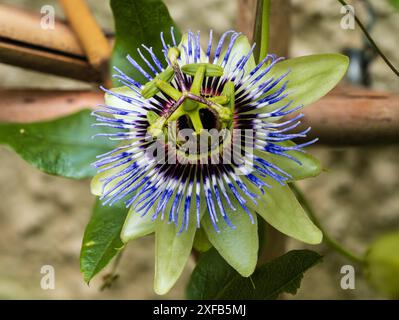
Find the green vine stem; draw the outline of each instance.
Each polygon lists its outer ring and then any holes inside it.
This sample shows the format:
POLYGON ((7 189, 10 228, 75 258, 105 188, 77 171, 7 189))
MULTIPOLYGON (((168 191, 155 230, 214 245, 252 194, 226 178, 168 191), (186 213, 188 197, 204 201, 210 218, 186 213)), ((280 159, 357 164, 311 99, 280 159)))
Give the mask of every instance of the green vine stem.
MULTIPOLYGON (((384 54, 380 49, 371 36, 364 25, 363 24, 355 14, 354 17, 356 22, 359 26, 366 37, 372 46, 381 57, 391 70, 399 77, 399 72, 386 56, 384 54)), ((348 4, 343 0, 337 0, 344 6, 348 6, 348 4)))
POLYGON ((121 260, 124 251, 122 248, 121 250, 117 255, 114 260, 112 267, 109 273, 105 274, 103 278, 103 282, 100 288, 100 291, 103 291, 112 287, 115 283, 119 277, 117 270, 121 260))
POLYGON ((270 14, 270 4, 271 0, 258 0, 257 3, 255 20, 254 31, 254 41, 257 45, 254 51, 255 59, 259 62, 263 60, 267 56, 269 48, 269 42, 270 24, 269 20, 270 14))
POLYGON ((322 226, 315 213, 312 207, 306 197, 300 189, 293 183, 289 185, 296 195, 298 200, 308 214, 311 219, 322 232, 323 234, 323 239, 326 244, 333 249, 353 262, 363 265, 365 263, 363 258, 353 253, 349 250, 345 248, 339 243, 330 236, 322 226))

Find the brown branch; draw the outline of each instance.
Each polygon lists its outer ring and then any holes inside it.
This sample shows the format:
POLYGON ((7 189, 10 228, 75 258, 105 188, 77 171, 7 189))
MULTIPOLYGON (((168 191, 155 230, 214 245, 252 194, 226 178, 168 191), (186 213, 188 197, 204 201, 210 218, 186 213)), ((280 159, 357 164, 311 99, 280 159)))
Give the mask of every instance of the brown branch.
MULTIPOLYGON (((346 146, 350 145, 361 146, 372 144, 386 144, 399 143, 399 95, 371 91, 359 88, 341 87, 332 92, 317 102, 303 109, 305 116, 302 120, 302 128, 312 127, 311 136, 320 138, 320 144, 339 146, 346 146)), ((0 90, 0 121, 7 122, 29 122, 46 120, 58 117, 103 103, 103 92, 77 91, 14 90, 0 90)))
POLYGON ((0 4, 0 38, 12 40, 17 42, 30 44, 38 47, 45 48, 71 55, 78 56, 84 58, 85 54, 75 34, 65 22, 57 18, 55 21, 55 29, 43 29, 41 26, 41 15, 37 12, 33 12, 13 6, 2 4, 0 4))
POLYGON ((41 18, 40 14, 21 9, 11 6, 0 4, 0 63, 5 63, 25 68, 89 82, 101 82, 101 74, 91 66, 85 56, 84 51, 75 35, 68 25, 60 19, 56 19, 55 29, 42 29, 40 24, 41 18))
POLYGON ((245 35, 250 39, 252 39, 253 35, 254 25, 254 20, 256 8, 256 0, 238 0, 237 21, 237 29, 245 35))
POLYGON ((52 91, 44 90, 0 90, 0 122, 18 122, 23 123, 43 121, 61 117, 86 108, 93 108, 97 105, 103 102, 103 95, 101 92, 79 91, 68 91, 56 90, 52 91))
POLYGON ((47 50, 39 49, 32 46, 15 43, 12 42, 0 41, 0 62, 41 72, 44 72, 60 76, 66 76, 69 78, 91 82, 100 82, 101 78, 100 73, 93 69, 84 58, 69 56, 47 50))
MULTIPOLYGON (((386 144, 399 142, 399 96, 387 93, 373 92, 364 89, 350 88, 341 88, 331 93, 316 103, 304 109, 303 127, 312 126, 311 134, 315 137, 319 137, 321 144, 345 146, 349 145, 386 144)), ((84 59, 78 42, 68 27, 63 22, 57 21, 55 30, 48 31, 40 29, 40 16, 0 4, 0 61, 38 70, 89 81, 99 81, 99 75, 84 59)), ((55 118, 103 102, 102 93, 71 91, 40 91, 13 90, 9 91, 0 91, 0 121, 19 122, 29 122, 55 118)), ((274 49, 278 53, 287 49, 274 49)), ((276 47, 276 41, 272 41, 271 45, 276 47)), ((251 0, 239 0, 247 3, 251 0)))
POLYGON ((104 81, 107 78, 108 64, 111 54, 111 48, 107 39, 97 23, 85 1, 86 0, 60 0, 60 2, 68 19, 88 57, 90 63, 95 69, 100 71, 103 76, 104 81))

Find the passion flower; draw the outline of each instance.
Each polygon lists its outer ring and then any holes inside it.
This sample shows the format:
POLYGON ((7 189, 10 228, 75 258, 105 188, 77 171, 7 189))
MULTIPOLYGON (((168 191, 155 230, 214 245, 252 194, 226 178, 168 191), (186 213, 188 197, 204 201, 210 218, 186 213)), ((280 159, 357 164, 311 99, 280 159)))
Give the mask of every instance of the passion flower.
POLYGON ((181 273, 193 246, 209 248, 204 242, 210 242, 231 265, 244 276, 249 276, 255 269, 258 248, 257 213, 280 231, 308 243, 320 243, 321 233, 303 211, 286 183, 299 178, 317 175, 320 171, 320 164, 302 149, 318 139, 295 144, 291 140, 298 138, 304 139, 311 128, 301 131, 295 130, 304 114, 296 113, 304 105, 295 100, 296 94, 289 90, 290 76, 296 77, 296 65, 284 65, 283 59, 270 54, 257 64, 252 54, 254 47, 250 45, 246 37, 234 31, 225 32, 214 47, 211 30, 205 52, 200 47, 200 33, 187 32, 177 44, 172 28, 170 45, 161 33, 163 60, 152 49, 145 46, 137 51, 141 61, 127 57, 132 66, 148 80, 145 84, 140 83, 117 68, 115 76, 123 86, 110 90, 106 89, 106 103, 93 113, 99 125, 115 128, 118 132, 100 134, 109 138, 122 141, 119 147, 99 156, 94 164, 98 169, 98 175, 93 179, 92 190, 107 206, 123 201, 130 211, 121 235, 124 242, 153 232, 157 233, 155 291, 162 294, 169 290, 181 273), (281 118, 295 113, 287 119, 281 118))

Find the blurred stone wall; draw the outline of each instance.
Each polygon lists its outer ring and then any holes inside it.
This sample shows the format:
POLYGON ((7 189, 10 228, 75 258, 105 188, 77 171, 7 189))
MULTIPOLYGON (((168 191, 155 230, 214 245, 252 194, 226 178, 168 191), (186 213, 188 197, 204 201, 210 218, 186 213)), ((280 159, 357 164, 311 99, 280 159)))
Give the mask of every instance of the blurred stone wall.
MULTIPOLYGON (((321 160, 328 171, 318 177, 301 183, 323 224, 337 240, 358 254, 362 254, 370 242, 382 233, 399 229, 399 146, 383 147, 376 147, 340 149, 315 147, 315 153, 321 160)), ((340 52, 346 47, 361 48, 363 44, 362 34, 358 27, 353 30, 344 30, 339 27, 343 16, 336 0, 309 1, 293 0, 293 36, 290 55, 295 56, 326 52, 340 52)), ((367 299, 380 298, 379 294, 375 293, 362 278, 360 270, 356 269, 357 273, 356 290, 343 291, 340 286, 340 268, 349 262, 326 247, 320 246, 319 250, 325 254, 324 262, 315 268, 305 276, 298 298, 335 299, 367 299)), ((376 11, 376 19, 372 34, 382 50, 397 67, 399 64, 399 56, 397 52, 399 25, 399 14, 385 1, 370 1, 376 11)), ((399 93, 399 81, 379 57, 371 64, 372 88, 399 93)), ((354 1, 356 12, 364 22, 368 22, 368 15, 361 1, 354 1)), ((288 246, 299 249, 303 245, 291 240, 288 246)))
MULTIPOLYGON (((89 192, 89 181, 74 181, 43 174, 32 168, 7 148, 0 147, 0 298, 34 298, 63 299, 107 298, 116 299, 157 298, 152 289, 152 277, 154 266, 153 238, 148 237, 129 244, 119 268, 120 279, 112 289, 100 292, 101 276, 97 277, 89 287, 84 284, 79 271, 79 249, 85 225, 89 218, 93 198, 89 192), (43 265, 55 266, 56 278, 56 289, 45 291, 40 288, 40 270, 43 265)), ((379 147, 340 149, 319 147, 312 150, 329 170, 318 177, 301 183, 326 227, 337 239, 360 254, 379 233, 399 228, 399 147, 379 147)), ((341 14, 336 0, 293 0, 293 38, 291 49, 291 56, 324 52, 340 52, 344 46, 358 46, 361 42, 360 30, 347 31, 340 28, 341 14)), ((347 261, 324 246, 312 247, 326 255, 324 262, 307 274, 296 298, 339 299, 380 298, 357 274, 356 290, 344 291, 340 288, 340 269, 347 261)), ((172 15, 183 29, 201 30, 206 32, 211 26, 217 34, 235 26, 236 2, 232 0, 166 0, 172 15)), ((87 84, 32 72, 0 64, 1 87, 89 88, 87 84)), ((399 29, 398 14, 384 1, 371 0, 378 12, 378 19, 373 34, 383 50, 398 66, 399 60, 397 48, 399 29)), ((398 81, 378 58, 371 67, 374 88, 399 92, 398 81)), ((90 0, 90 4, 104 27, 112 31, 112 18, 107 1, 90 0)), ((57 14, 63 15, 55 0, 3 0, 0 2, 19 5, 39 11, 42 5, 55 4, 57 14)), ((185 284, 194 264, 190 262, 181 280, 165 298, 183 298, 185 284)), ((305 248, 303 244, 290 240, 288 248, 305 248)))

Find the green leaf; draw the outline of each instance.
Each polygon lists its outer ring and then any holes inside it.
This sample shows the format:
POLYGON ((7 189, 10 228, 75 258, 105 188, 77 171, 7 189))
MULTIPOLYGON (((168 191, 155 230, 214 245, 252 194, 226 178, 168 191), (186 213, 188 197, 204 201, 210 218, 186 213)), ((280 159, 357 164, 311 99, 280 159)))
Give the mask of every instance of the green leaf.
MULTIPOLYGON (((311 244, 319 244, 322 240, 322 233, 311 220, 301 206, 294 194, 288 186, 283 186, 272 179, 268 179, 267 182, 272 187, 265 189, 265 194, 262 194, 257 207, 253 206, 248 202, 255 211, 271 225, 276 229, 285 234, 298 240, 311 244)), ((256 192, 256 189, 249 185, 250 188, 256 192)))
POLYGON ((104 153, 113 149, 117 143, 104 138, 98 138, 92 139, 92 136, 98 133, 103 133, 112 132, 109 128, 103 127, 91 127, 95 120, 90 114, 90 110, 85 110, 68 116, 51 121, 24 124, 10 123, 4 123, 0 124, 0 143, 7 144, 12 148, 25 160, 30 164, 38 169, 47 173, 77 179, 94 176, 96 169, 90 165, 95 161, 97 155, 104 153))
POLYGON ((85 231, 82 244, 80 260, 80 266, 84 279, 87 283, 110 262, 110 261, 119 251, 123 247, 123 243, 120 238, 120 233, 127 214, 127 209, 122 206, 102 206, 99 200, 97 200, 90 220, 85 231))
POLYGON ((237 211, 232 211, 224 202, 224 207, 226 211, 227 215, 231 222, 236 228, 234 229, 226 224, 223 220, 219 222, 218 226, 221 232, 217 233, 212 223, 209 214, 204 215, 201 224, 209 240, 225 260, 236 270, 243 276, 247 277, 251 275, 255 269, 258 256, 258 248, 259 244, 258 240, 257 223, 257 218, 255 213, 252 214, 255 223, 252 223, 248 215, 241 207, 237 200, 234 199, 234 194, 230 198, 237 211))
POLYGON ((399 0, 389 0, 389 1, 392 5, 393 6, 398 10, 399 10, 399 0))
MULTIPOLYGON (((153 48, 155 54, 160 61, 164 61, 162 51, 162 44, 160 38, 160 33, 164 32, 166 41, 170 41, 170 27, 174 26, 177 44, 180 40, 180 33, 169 14, 166 5, 160 0, 111 0, 111 7, 114 15, 116 36, 115 44, 110 65, 115 66, 122 70, 123 72, 137 81, 143 83, 147 81, 142 74, 135 70, 131 64, 127 61, 126 56, 128 54, 147 70, 138 53, 136 48, 141 48, 142 52, 148 57, 146 50, 141 47, 142 44, 153 48)), ((120 86, 120 84, 115 78, 113 86, 120 86)), ((112 68, 111 74, 114 73, 112 68)), ((151 57, 147 60, 151 61, 151 57)))
POLYGON ((300 285, 303 273, 321 261, 322 257, 317 253, 307 250, 297 250, 291 251, 258 268, 250 278, 241 277, 237 272, 226 263, 214 249, 212 249, 202 255, 196 267, 193 272, 187 288, 187 299, 216 300, 267 300, 276 299, 282 293, 286 292, 295 295, 300 285))
POLYGON ((148 212, 144 217, 141 217, 139 213, 135 212, 132 207, 131 207, 122 229, 121 234, 121 240, 125 243, 131 240, 137 239, 152 233, 155 231, 155 221, 152 221, 152 214, 153 210, 148 212))
POLYGON ((292 108, 301 105, 308 105, 316 101, 325 95, 337 85, 346 73, 349 63, 348 57, 340 54, 318 54, 290 59, 277 63, 266 76, 267 78, 274 77, 275 79, 289 71, 290 72, 279 85, 269 92, 271 93, 277 90, 288 80, 287 92, 289 93, 288 97, 272 105, 273 109, 284 106, 293 100, 292 108))
POLYGON ((234 279, 247 279, 240 276, 220 255, 213 247, 205 253, 201 254, 200 258, 196 266, 191 275, 187 288, 187 298, 194 300, 217 299, 221 294, 224 288, 228 286, 234 279))

